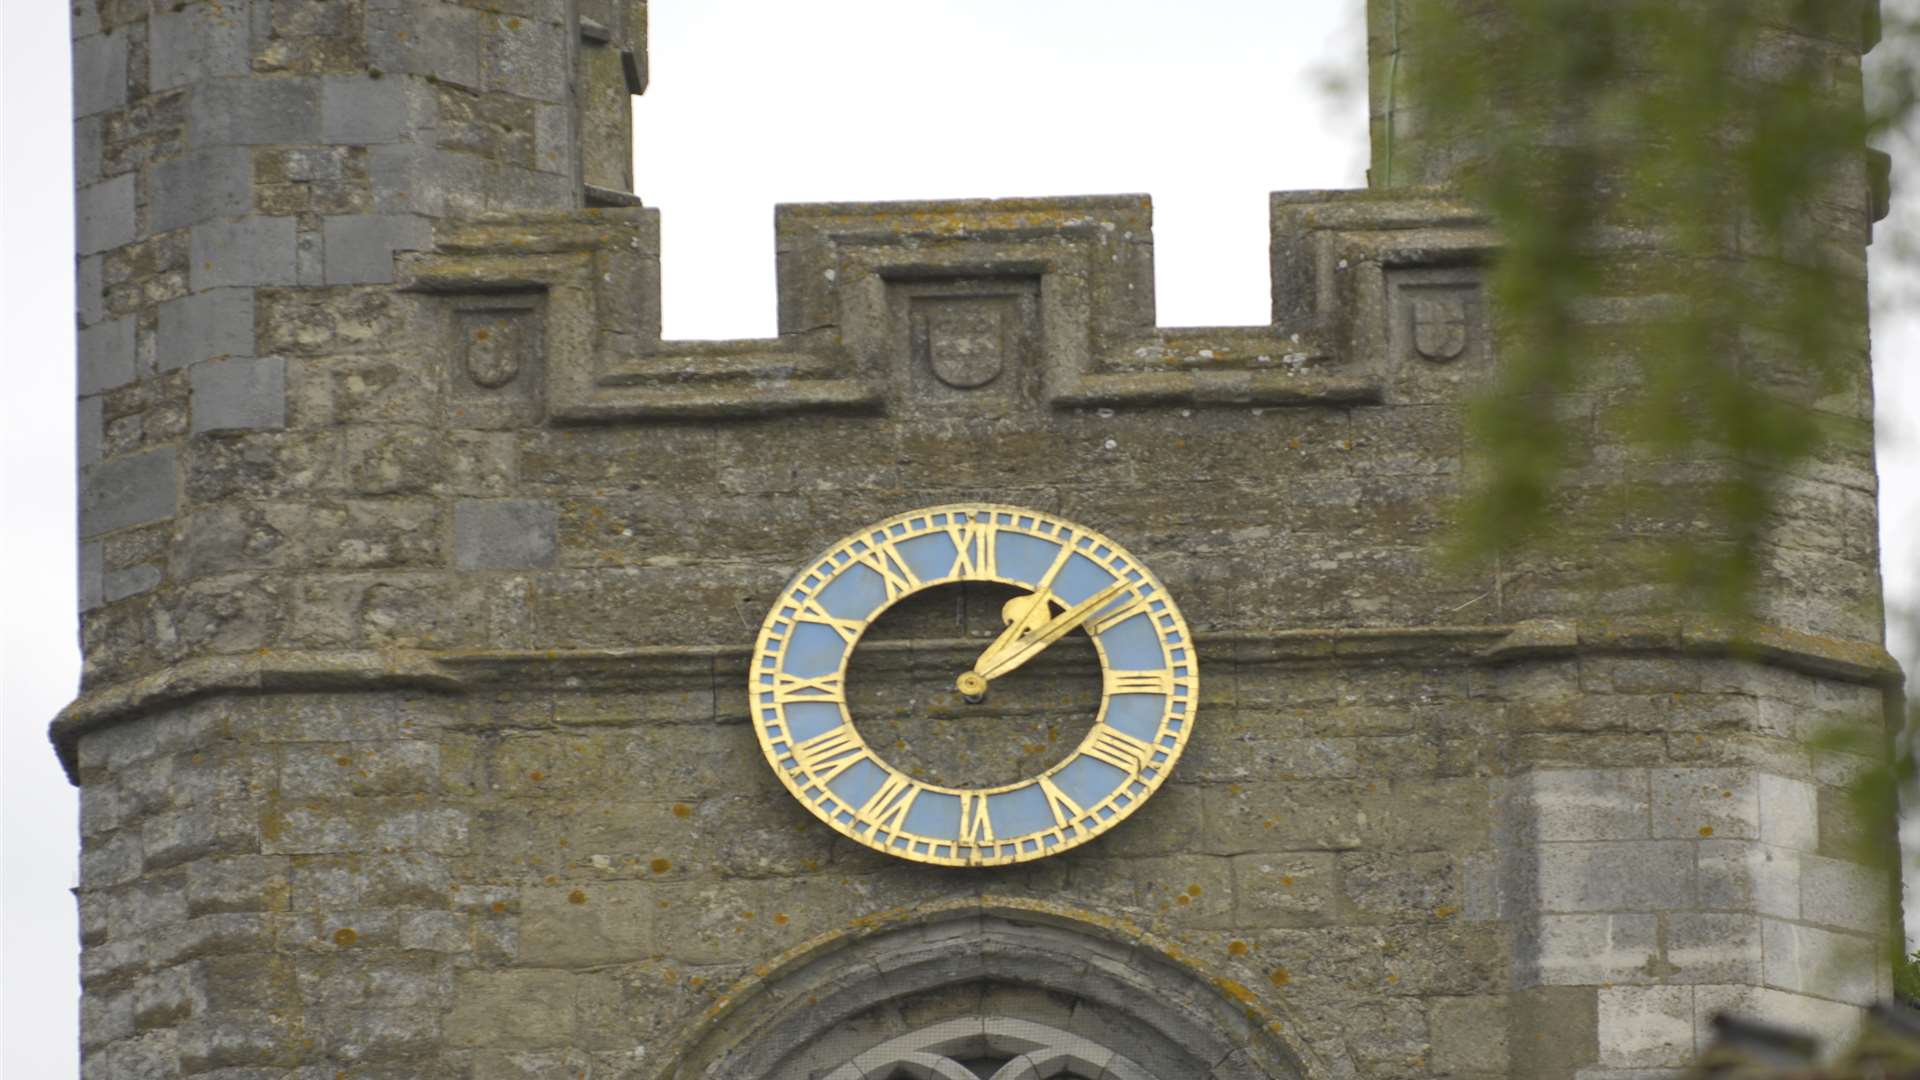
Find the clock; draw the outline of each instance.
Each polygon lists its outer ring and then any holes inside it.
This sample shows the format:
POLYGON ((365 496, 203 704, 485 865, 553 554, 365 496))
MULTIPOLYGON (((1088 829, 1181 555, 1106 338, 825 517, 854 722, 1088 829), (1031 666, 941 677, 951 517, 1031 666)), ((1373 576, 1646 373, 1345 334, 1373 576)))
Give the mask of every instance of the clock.
POLYGON ((751 659, 748 686, 756 734, 766 758, 787 790, 822 821, 853 841, 903 859, 946 866, 996 866, 1045 858, 1093 840, 1131 815, 1164 783, 1191 735, 1197 707, 1198 669, 1191 635, 1174 600, 1147 567, 1113 540, 1085 527, 1033 509, 970 503, 915 510, 860 529, 825 550, 784 587, 761 627, 751 659), (897 604, 916 593, 971 582, 996 583, 1021 590, 1001 609, 1004 628, 952 682, 975 709, 993 709, 992 684, 1072 634, 1089 636, 1102 671, 1102 691, 1095 721, 1077 747, 1042 772, 1009 784, 970 788, 939 785, 908 775, 865 739, 848 707, 847 666, 864 633, 897 604))

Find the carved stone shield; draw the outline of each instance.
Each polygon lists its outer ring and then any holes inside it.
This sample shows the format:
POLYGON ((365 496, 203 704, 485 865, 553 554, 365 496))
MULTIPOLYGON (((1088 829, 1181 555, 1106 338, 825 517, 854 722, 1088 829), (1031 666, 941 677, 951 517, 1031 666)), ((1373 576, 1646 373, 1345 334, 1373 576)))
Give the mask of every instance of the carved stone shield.
POLYGON ((526 346, 522 320, 509 315, 469 313, 465 333, 465 366, 468 376, 479 386, 490 389, 502 387, 514 380, 522 368, 522 354, 526 346))
POLYGON ((929 304, 925 314, 923 351, 932 371, 941 382, 958 389, 972 389, 987 385, 999 376, 1005 365, 1007 303, 999 300, 972 300, 929 304))
POLYGON ((1412 307, 1414 345, 1419 354, 1428 360, 1444 363, 1458 358, 1465 350, 1469 340, 1469 331, 1465 301, 1460 296, 1444 296, 1414 300, 1412 307))

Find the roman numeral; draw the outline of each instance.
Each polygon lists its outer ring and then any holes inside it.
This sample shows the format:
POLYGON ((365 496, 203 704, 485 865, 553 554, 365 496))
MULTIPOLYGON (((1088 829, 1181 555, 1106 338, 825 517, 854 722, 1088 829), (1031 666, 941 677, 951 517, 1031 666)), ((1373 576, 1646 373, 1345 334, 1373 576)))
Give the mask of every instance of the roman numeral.
POLYGON ((796 768, 814 774, 819 783, 824 784, 864 757, 865 745, 850 725, 844 724, 793 745, 791 751, 796 768), (828 774, 821 771, 832 762, 832 772, 828 774))
POLYGON ((949 528, 948 532, 952 537, 959 553, 954 568, 954 576, 968 578, 987 578, 995 575, 995 541, 999 527, 990 520, 969 522, 964 525, 949 528))
POLYGON ((1173 674, 1168 668, 1148 671, 1124 671, 1106 670, 1104 677, 1104 689, 1106 694, 1154 694, 1167 695, 1173 692, 1173 674))
POLYGON ((1153 745, 1103 723, 1096 726, 1085 747, 1085 752, 1096 759, 1132 774, 1137 774, 1147 766, 1155 752, 1153 745))
POLYGON ((1050 777, 1042 776, 1037 780, 1046 797, 1049 809, 1056 823, 1056 828, 1064 828, 1072 822, 1084 816, 1085 811, 1080 805, 1060 790, 1050 777))
POLYGON ((1117 607, 1109 607, 1088 621, 1085 625, 1090 634, 1099 634, 1139 614, 1148 610, 1148 601, 1137 594, 1133 594, 1117 607))
POLYGON ((866 625, 860 620, 838 618, 826 611, 816 598, 810 598, 799 607, 796 619, 821 624, 835 631, 850 645, 857 641, 866 625))
POLYGON ((920 790, 910 779, 897 773, 891 773, 880 788, 860 809, 859 816, 872 823, 879 830, 894 833, 899 832, 920 790))
POLYGON ((775 677, 775 702, 782 705, 797 702, 808 702, 845 703, 844 688, 841 676, 830 675, 807 678, 779 672, 775 677))
POLYGON ((888 602, 919 587, 920 582, 903 560, 893 557, 890 549, 879 549, 857 556, 855 561, 882 576, 888 602))
POLYGON ((966 845, 989 846, 994 843, 994 835, 987 806, 987 796, 980 794, 963 792, 959 796, 961 800, 961 814, 959 842, 966 845))

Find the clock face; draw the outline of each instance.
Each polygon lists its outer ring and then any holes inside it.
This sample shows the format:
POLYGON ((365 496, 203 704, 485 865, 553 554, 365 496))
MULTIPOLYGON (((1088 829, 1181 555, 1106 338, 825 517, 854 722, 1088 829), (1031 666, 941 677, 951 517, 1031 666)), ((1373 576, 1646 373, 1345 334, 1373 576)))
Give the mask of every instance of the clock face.
POLYGON ((760 746, 781 781, 810 811, 844 835, 883 852, 913 861, 956 866, 1002 865, 1043 858, 1086 842, 1127 818, 1165 781, 1191 734, 1197 705, 1198 675, 1192 640, 1179 610, 1160 582, 1131 554, 1093 530, 1036 511, 988 504, 959 504, 904 513, 856 532, 828 549, 787 584, 762 626, 751 663, 749 689, 760 746), (898 602, 922 591, 969 582, 995 583, 1019 590, 1002 610, 1003 631, 950 678, 975 711, 994 709, 993 683, 1072 634, 1089 636, 1103 673, 1097 717, 1078 746, 1040 773, 1009 784, 972 788, 943 786, 910 776, 869 745, 847 705, 847 665, 865 632, 898 602))

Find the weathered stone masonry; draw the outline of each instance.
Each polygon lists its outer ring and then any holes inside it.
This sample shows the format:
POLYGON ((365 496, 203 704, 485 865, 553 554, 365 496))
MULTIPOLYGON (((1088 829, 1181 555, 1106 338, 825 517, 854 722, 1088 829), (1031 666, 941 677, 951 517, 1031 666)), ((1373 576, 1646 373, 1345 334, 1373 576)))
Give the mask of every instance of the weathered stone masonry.
MULTIPOLYGON (((759 342, 660 340, 658 212, 633 199, 626 97, 644 87, 644 2, 481 0, 82 0, 75 9, 84 690, 53 730, 82 798, 83 1069, 89 1077, 790 1077, 929 1054, 1115 1056, 1155 1077, 1675 1077, 1725 1008, 1812 1028, 1845 1028, 1886 991, 1887 882, 1848 858, 1862 830, 1841 791, 1862 763, 1808 746, 1824 725, 1881 723, 1896 673, 1882 649, 1865 347, 1854 392, 1812 402, 1852 434, 1794 478, 1769 553, 1764 630, 1750 651, 1642 587, 1591 593, 1618 551, 1694 524, 1683 499, 1709 463, 1633 464, 1593 417, 1628 365, 1606 356, 1571 417, 1592 444, 1577 480, 1630 479, 1585 561, 1537 555, 1452 573, 1434 559, 1466 466, 1458 405, 1494 362, 1477 270, 1498 236, 1437 187, 1273 196, 1273 323, 1263 327, 1164 330, 1154 322, 1151 207, 1143 197, 788 207, 778 211, 780 336, 759 342), (802 560, 862 521, 965 497, 1026 504, 1088 522, 1128 544, 1179 594, 1206 668, 1200 726, 1170 785, 1113 836, 1016 870, 961 873, 905 864, 835 841, 778 788, 746 727, 745 656, 766 603, 802 560), (982 387, 952 385, 928 365, 939 349, 991 353, 1002 373, 982 387)), ((998 598, 968 593, 864 647, 862 721, 898 727, 905 753, 969 750, 932 686, 995 624, 998 598)), ((1036 662, 1032 711, 992 721, 994 739, 1044 741, 1087 707, 1084 657, 1036 662)), ((1830 58, 1837 92, 1857 95, 1861 41, 1824 41, 1783 25, 1775 48, 1830 58)), ((1873 214, 1864 173, 1817 211, 1863 251, 1873 214)), ((1444 186, 1453 157, 1409 144, 1396 175, 1444 186)), ((1624 286, 1593 317, 1627 326, 1659 303, 1624 286)), ((1622 263, 1658 250, 1658 236, 1635 235, 1622 263)), ((1391 43, 1375 26, 1377 82, 1391 43)))

